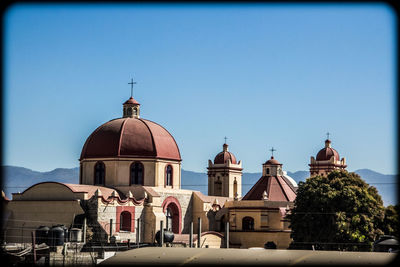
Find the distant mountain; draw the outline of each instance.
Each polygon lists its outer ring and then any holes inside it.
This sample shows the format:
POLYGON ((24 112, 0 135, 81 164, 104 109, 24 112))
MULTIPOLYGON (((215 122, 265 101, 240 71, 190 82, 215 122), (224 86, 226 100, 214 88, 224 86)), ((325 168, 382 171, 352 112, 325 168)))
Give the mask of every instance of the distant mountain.
POLYGON ((21 192, 27 188, 37 183, 48 181, 52 181, 68 183, 79 183, 79 167, 69 169, 65 168, 58 168, 48 172, 40 172, 31 170, 26 168, 13 166, 3 166, 2 185, 7 196, 7 197, 11 198, 11 193, 17 192, 21 192))
MULTIPOLYGON (((58 168, 48 172, 40 172, 21 167, 11 166, 3 166, 3 190, 10 199, 11 193, 20 191, 21 192, 27 188, 37 183, 48 181, 52 181, 68 183, 79 183, 79 167, 69 169, 65 168, 58 168)), ((361 169, 354 171, 358 174, 369 184, 376 187, 384 202, 385 206, 398 203, 397 192, 397 175, 386 175, 367 169, 361 169)), ((208 181, 207 174, 204 173, 182 170, 181 174, 182 176, 182 189, 198 190, 204 194, 208 194, 208 181)), ((248 173, 244 172, 242 179, 242 195, 246 194, 257 181, 261 177, 261 173, 248 173)), ((305 181, 309 176, 309 171, 303 171, 289 172, 288 170, 288 175, 293 178, 296 182, 305 181)))

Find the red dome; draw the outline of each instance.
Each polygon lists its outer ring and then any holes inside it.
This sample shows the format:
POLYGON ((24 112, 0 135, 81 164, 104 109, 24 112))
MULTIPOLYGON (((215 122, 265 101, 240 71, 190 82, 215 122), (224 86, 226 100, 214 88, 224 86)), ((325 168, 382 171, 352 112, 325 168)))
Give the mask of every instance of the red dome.
POLYGON ((276 160, 276 158, 275 160, 273 156, 271 156, 271 159, 265 162, 265 164, 278 165, 283 165, 276 160))
POLYGON ((320 161, 330 160, 330 159, 333 155, 335 158, 335 160, 339 161, 340 159, 338 152, 334 149, 330 147, 331 140, 326 140, 325 143, 325 148, 321 149, 318 153, 315 160, 320 161))
POLYGON ((124 101, 124 105, 127 104, 134 104, 141 105, 132 97, 130 97, 125 103, 124 101))
POLYGON ((158 158, 176 160, 181 160, 179 149, 172 135, 163 127, 151 121, 137 118, 118 118, 110 121, 100 126, 88 137, 82 150, 80 159, 104 157, 106 158, 123 157, 137 157, 158 158))
POLYGON ((223 151, 217 154, 215 158, 214 159, 214 164, 224 164, 230 159, 232 164, 237 164, 236 158, 232 153, 227 151, 228 146, 229 145, 225 144, 223 146, 223 151))

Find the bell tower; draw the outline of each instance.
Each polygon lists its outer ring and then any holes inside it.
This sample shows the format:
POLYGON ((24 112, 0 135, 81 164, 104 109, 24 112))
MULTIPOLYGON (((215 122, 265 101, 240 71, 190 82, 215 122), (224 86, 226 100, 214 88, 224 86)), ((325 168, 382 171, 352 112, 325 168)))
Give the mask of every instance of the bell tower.
POLYGON ((225 142, 223 145, 223 151, 217 154, 213 163, 210 159, 208 162, 208 195, 213 196, 221 196, 228 197, 236 199, 240 198, 242 194, 242 165, 241 161, 237 162, 235 157, 232 153, 228 151, 228 146, 225 142))

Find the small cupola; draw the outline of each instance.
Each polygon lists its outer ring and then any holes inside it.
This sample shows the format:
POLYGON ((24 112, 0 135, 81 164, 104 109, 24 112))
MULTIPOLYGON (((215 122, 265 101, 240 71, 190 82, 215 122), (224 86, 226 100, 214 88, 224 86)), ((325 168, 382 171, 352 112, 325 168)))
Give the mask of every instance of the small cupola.
POLYGON ((132 78, 130 83, 127 83, 131 85, 131 97, 124 103, 123 104, 123 118, 140 118, 140 105, 133 97, 133 85, 137 83, 133 81, 133 79, 132 78))
POLYGON ((331 146, 331 141, 328 139, 326 139, 325 142, 325 148, 330 148, 331 146))
POLYGON ((266 161, 263 165, 263 176, 271 176, 282 175, 282 164, 280 163, 274 158, 273 153, 275 151, 277 151, 273 148, 269 151, 272 151, 272 155, 270 159, 266 161))
POLYGON ((135 118, 140 118, 140 104, 132 97, 130 97, 127 101, 123 103, 123 118, 128 118, 126 117, 135 118))

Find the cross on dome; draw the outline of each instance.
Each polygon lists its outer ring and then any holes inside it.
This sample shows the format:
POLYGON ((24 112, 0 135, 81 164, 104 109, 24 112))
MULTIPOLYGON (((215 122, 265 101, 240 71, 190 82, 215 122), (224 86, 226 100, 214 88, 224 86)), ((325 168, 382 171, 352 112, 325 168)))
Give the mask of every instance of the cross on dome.
POLYGON ((277 150, 272 147, 269 151, 271 151, 272 153, 272 158, 273 156, 273 152, 275 151, 277 150))
POLYGON ((131 99, 133 96, 133 85, 136 84, 138 84, 132 80, 134 79, 132 78, 131 77, 131 82, 127 84, 130 84, 131 86, 131 99))

